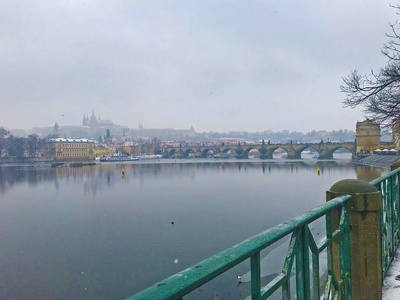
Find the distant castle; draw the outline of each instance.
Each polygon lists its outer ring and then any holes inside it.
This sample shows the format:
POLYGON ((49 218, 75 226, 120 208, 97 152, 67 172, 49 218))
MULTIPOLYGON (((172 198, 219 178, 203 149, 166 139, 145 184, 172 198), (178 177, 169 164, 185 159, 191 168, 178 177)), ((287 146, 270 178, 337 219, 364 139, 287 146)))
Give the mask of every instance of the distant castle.
POLYGON ((109 140, 113 137, 117 139, 120 139, 124 137, 149 139, 156 138, 163 140, 183 140, 187 138, 194 138, 197 134, 193 126, 189 129, 157 128, 145 128, 142 123, 139 123, 139 127, 135 128, 130 128, 127 126, 117 125, 110 120, 102 120, 100 116, 96 117, 93 109, 92 114, 83 114, 81 127, 80 125, 66 125, 60 126, 56 120, 54 126, 41 128, 37 127, 33 128, 31 132, 43 136, 47 136, 50 134, 57 137, 74 138, 89 138, 94 139, 100 136, 109 140))
POLYGON ((97 119, 94 113, 94 111, 92 111, 92 116, 91 114, 90 119, 88 114, 85 114, 83 115, 82 126, 97 127, 103 127, 110 126, 114 125, 112 121, 110 120, 101 120, 100 115, 97 119))

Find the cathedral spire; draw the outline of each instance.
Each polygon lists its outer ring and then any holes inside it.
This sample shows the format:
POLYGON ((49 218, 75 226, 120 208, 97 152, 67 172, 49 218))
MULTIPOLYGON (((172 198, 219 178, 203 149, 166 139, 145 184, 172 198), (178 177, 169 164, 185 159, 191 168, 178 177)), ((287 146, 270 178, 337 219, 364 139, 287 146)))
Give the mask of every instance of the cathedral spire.
POLYGON ((56 120, 55 123, 53 130, 53 133, 57 138, 59 134, 59 126, 56 120))

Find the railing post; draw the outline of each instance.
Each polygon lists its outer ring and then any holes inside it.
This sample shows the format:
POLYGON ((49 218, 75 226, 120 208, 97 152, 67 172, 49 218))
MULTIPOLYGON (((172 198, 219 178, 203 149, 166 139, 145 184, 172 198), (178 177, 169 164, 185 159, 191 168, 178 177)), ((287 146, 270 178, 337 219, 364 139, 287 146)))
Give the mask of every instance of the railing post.
POLYGON ((260 256, 260 252, 257 252, 251 256, 251 299, 259 299, 261 295, 261 264, 260 266, 261 261, 260 256))
MULTIPOLYGON (((352 196, 349 205, 350 235, 351 253, 351 265, 352 299, 382 299, 382 269, 380 211, 382 206, 381 193, 374 187, 367 182, 361 180, 347 179, 335 183, 327 193, 327 201, 342 195, 348 194, 352 196)), ((339 244, 336 240, 333 245, 333 262, 335 275, 340 281, 339 260, 339 244)), ((340 214, 332 214, 332 231, 337 230, 339 222, 340 214)))

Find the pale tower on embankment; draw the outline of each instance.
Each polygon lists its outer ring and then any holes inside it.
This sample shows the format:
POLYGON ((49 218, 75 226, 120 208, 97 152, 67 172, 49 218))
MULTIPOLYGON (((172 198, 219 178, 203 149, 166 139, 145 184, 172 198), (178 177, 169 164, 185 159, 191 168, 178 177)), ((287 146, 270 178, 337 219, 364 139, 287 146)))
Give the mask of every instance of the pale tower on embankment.
POLYGON ((363 152, 367 152, 372 153, 379 148, 380 142, 381 133, 380 124, 373 120, 366 119, 366 120, 361 122, 357 122, 356 127, 356 153, 363 152))
POLYGON ((396 150, 400 150, 400 121, 396 121, 393 126, 392 131, 393 143, 395 147, 396 150))

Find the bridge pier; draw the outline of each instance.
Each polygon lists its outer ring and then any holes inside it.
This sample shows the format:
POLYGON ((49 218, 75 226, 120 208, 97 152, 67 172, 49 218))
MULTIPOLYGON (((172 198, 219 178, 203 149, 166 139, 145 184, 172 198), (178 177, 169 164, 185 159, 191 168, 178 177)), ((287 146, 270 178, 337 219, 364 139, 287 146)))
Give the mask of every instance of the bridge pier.
POLYGON ((288 150, 288 154, 287 158, 290 159, 300 159, 301 157, 301 151, 295 151, 293 148, 288 150))
POLYGON ((271 148, 273 149, 268 149, 265 155, 266 157, 266 159, 273 159, 273 152, 277 149, 271 148))

